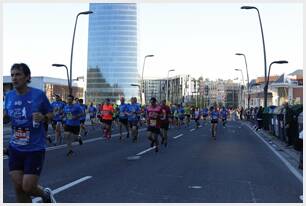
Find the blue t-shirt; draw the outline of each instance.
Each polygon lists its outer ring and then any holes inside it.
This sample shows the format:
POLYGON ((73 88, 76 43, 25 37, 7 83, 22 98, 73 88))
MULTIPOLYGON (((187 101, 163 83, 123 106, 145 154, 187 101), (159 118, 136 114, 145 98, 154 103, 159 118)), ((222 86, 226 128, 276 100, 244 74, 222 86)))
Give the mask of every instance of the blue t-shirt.
POLYGON ((219 116, 219 113, 216 111, 212 111, 210 115, 212 120, 217 120, 219 116))
POLYGON ((67 104, 64 108, 64 114, 66 118, 65 123, 66 125, 73 126, 80 126, 80 118, 74 119, 73 120, 73 116, 79 115, 83 113, 83 111, 80 105, 81 104, 73 104, 71 105, 67 104))
POLYGON ((128 119, 128 115, 124 113, 130 111, 128 110, 129 108, 129 104, 123 103, 125 104, 120 104, 118 108, 119 108, 119 118, 122 119, 128 119))
POLYGON ((61 101, 54 101, 56 102, 52 102, 51 105, 53 109, 53 119, 54 121, 58 121, 62 120, 63 113, 63 109, 65 105, 65 103, 61 101))
POLYGON ((141 110, 140 105, 136 103, 137 104, 130 104, 128 107, 128 111, 130 114, 128 116, 128 121, 137 121, 138 119, 138 112, 142 111, 141 110))
POLYGON ((89 110, 88 108, 91 119, 92 118, 96 116, 97 109, 95 109, 97 108, 93 106, 89 106, 89 110))
POLYGON ((227 118, 227 111, 226 110, 222 110, 221 113, 222 118, 225 119, 227 118))
POLYGON ((208 109, 206 107, 203 111, 203 115, 208 116, 208 109))
POLYGON ((85 104, 79 104, 82 109, 83 114, 81 118, 80 116, 80 120, 85 120, 86 119, 86 115, 87 105, 85 104))
POLYGON ((29 90, 26 94, 22 95, 17 94, 16 90, 12 90, 6 95, 5 106, 5 111, 11 120, 12 126, 12 131, 9 145, 19 151, 40 151, 45 150, 46 146, 45 140, 46 136, 45 131, 44 124, 40 123, 38 127, 33 128, 33 123, 32 112, 39 112, 45 115, 53 111, 49 101, 46 96, 44 92, 40 90, 35 88, 29 87, 29 90))
POLYGON ((181 119, 182 118, 184 117, 185 111, 183 108, 179 108, 177 109, 178 115, 181 119))

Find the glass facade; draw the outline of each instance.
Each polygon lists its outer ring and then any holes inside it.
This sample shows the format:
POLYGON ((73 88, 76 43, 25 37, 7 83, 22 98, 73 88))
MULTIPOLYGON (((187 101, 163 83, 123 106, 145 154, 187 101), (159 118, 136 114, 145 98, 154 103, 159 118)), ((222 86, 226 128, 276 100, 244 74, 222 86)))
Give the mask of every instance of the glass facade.
POLYGON ((140 78, 137 67, 137 7, 135 3, 91 3, 89 9, 95 13, 89 15, 88 53, 88 64, 86 90, 86 102, 90 102, 99 103, 103 102, 106 98, 110 98, 113 102, 118 101, 120 96, 124 96, 128 100, 133 96, 139 97, 138 87, 131 86, 131 84, 139 83, 140 78))

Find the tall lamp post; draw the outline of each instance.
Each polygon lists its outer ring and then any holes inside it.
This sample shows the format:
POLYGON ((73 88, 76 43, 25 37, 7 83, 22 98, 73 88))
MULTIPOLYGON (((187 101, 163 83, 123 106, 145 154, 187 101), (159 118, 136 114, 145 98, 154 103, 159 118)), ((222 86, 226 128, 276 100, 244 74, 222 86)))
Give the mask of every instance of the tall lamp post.
POLYGON ((71 79, 70 79, 67 66, 63 64, 52 64, 52 66, 57 67, 65 67, 67 72, 67 80, 69 91, 69 95, 72 95, 72 88, 71 79))
POLYGON ((268 89, 270 74, 271 66, 274 64, 286 64, 289 62, 285 60, 281 60, 279 61, 272 61, 274 62, 270 63, 268 73, 267 81, 264 87, 264 91, 266 95, 268 93, 268 89))
POLYGON ((133 84, 135 83, 129 85, 133 86, 137 86, 139 88, 140 94, 140 100, 141 98, 141 92, 140 87, 142 87, 138 84, 133 84))
MULTIPOLYGON (((243 91, 241 87, 243 86, 241 86, 238 88, 242 91, 240 91, 241 95, 240 93, 240 99, 241 97, 240 101, 241 107, 243 103, 244 105, 243 97, 242 92, 243 94, 243 91)), ((235 71, 240 71, 242 76, 242 84, 244 87, 245 80, 244 82, 244 77, 242 69, 235 69, 235 71)))
POLYGON ((166 93, 167 91, 166 96, 166 103, 168 103, 168 99, 169 87, 168 83, 169 79, 169 73, 176 70, 172 69, 170 70, 168 70, 167 79, 167 86, 166 93))
POLYGON ((140 98, 141 104, 143 104, 142 95, 144 92, 144 90, 143 83, 144 85, 143 81, 143 77, 145 65, 146 58, 150 57, 154 57, 154 55, 146 55, 144 58, 143 66, 142 71, 141 82, 140 87, 141 93, 140 98))
POLYGON ((249 79, 249 75, 248 71, 247 62, 245 54, 241 53, 237 53, 234 55, 242 56, 244 57, 246 69, 247 75, 247 89, 248 93, 247 104, 248 111, 249 110, 250 104, 250 84, 249 86, 250 82, 249 79))
MULTIPOLYGON (((259 10, 256 7, 252 6, 242 6, 241 9, 245 9, 249 10, 250 9, 254 9, 256 10, 258 14, 259 20, 261 31, 263 45, 264 59, 265 76, 265 84, 267 81, 267 70, 266 55, 265 44, 263 31, 261 19, 259 10)), ((267 105, 267 93, 268 92, 264 91, 264 106, 266 109, 267 105)))
POLYGON ((72 68, 73 52, 74 44, 75 34, 77 23, 78 17, 81 15, 86 15, 94 13, 91 11, 84 11, 86 12, 82 12, 78 13, 76 17, 74 29, 72 41, 71 53, 70 64, 70 82, 71 94, 72 92, 72 85, 71 87, 72 80, 71 82, 72 78, 72 68))

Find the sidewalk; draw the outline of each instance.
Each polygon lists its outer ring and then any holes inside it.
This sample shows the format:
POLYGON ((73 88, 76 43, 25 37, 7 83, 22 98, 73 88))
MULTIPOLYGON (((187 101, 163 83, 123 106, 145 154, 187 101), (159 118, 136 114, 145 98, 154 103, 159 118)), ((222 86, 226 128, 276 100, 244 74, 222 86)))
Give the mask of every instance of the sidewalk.
MULTIPOLYGON (((300 151, 295 150, 293 147, 293 146, 288 147, 286 146, 287 144, 276 137, 270 134, 269 133, 269 132, 262 129, 258 131, 257 131, 254 129, 256 133, 257 133, 264 138, 265 141, 267 142, 279 152, 293 167, 297 169, 298 172, 302 175, 303 175, 303 170, 299 169, 298 168, 300 156, 300 151)), ((244 121, 244 123, 248 124, 252 128, 256 125, 248 121, 244 121)))

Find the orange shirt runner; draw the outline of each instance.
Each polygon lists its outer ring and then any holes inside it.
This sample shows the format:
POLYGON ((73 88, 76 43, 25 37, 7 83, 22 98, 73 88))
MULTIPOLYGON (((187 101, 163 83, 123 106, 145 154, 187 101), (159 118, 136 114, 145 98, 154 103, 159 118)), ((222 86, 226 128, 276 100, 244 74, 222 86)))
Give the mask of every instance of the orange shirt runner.
POLYGON ((107 105, 105 103, 102 107, 102 119, 105 120, 111 120, 113 119, 113 115, 114 109, 112 105, 111 104, 107 105))

